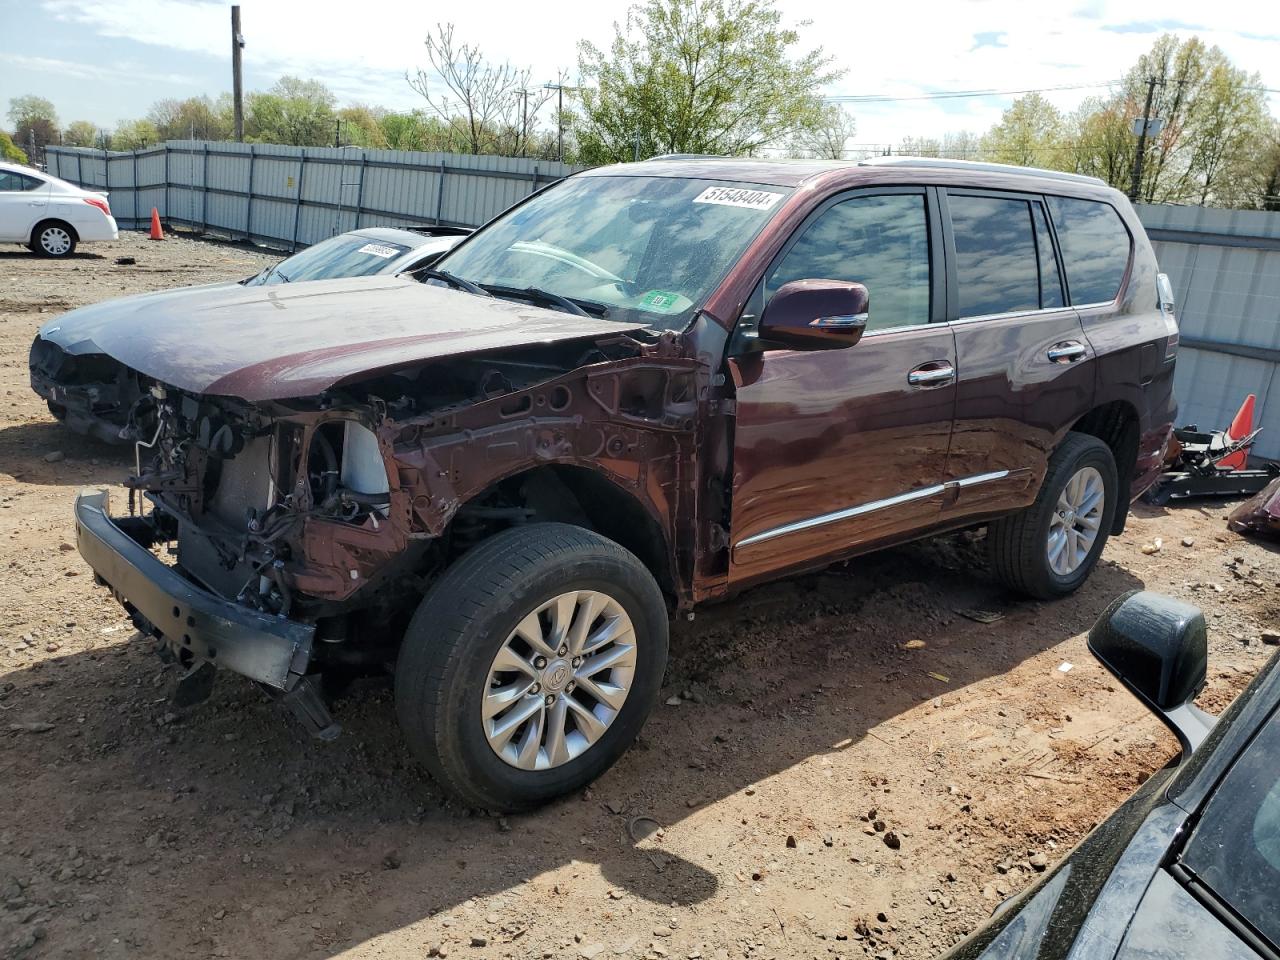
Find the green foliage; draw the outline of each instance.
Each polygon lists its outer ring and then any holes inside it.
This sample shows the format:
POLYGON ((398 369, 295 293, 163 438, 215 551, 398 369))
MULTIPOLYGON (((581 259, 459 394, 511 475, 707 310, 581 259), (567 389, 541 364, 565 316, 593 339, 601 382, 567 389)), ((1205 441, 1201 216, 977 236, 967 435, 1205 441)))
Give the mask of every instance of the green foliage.
POLYGON ((34 95, 25 95, 9 99, 8 120, 17 128, 28 126, 35 122, 43 120, 50 123, 56 128, 58 124, 56 109, 51 101, 45 98, 34 95))
POLYGON ((0 131, 0 159, 9 162, 22 164, 26 164, 28 160, 26 153, 14 144, 13 140, 8 133, 0 131))
POLYGON ((768 0, 648 0, 629 9, 624 25, 615 25, 615 37, 607 52, 586 41, 579 45, 579 64, 583 79, 594 86, 582 91, 582 114, 575 126, 582 162, 602 163, 676 152, 744 155, 822 126, 830 120, 817 91, 840 76, 820 48, 801 54, 794 50, 800 39, 794 29, 782 26, 781 15, 768 0))
POLYGON ((138 119, 130 121, 123 121, 118 125, 115 133, 111 138, 111 149, 123 151, 143 149, 154 145, 159 142, 160 138, 154 123, 146 119, 138 119))
POLYGON ((14 127, 13 140, 24 148, 33 143, 39 148, 58 140, 58 118, 53 103, 45 98, 34 95, 25 95, 9 99, 8 118, 14 127))
POLYGON ((333 145, 336 132, 334 108, 336 98, 321 81, 284 76, 267 93, 250 93, 246 99, 245 139, 261 142, 309 146, 333 145))
POLYGON ((221 140, 230 138, 233 132, 233 110, 230 95, 225 95, 216 102, 207 96, 191 97, 183 100, 169 98, 156 101, 147 113, 147 119, 155 126, 160 140, 180 139, 221 140))
POLYGON ((1029 93, 1015 100, 1002 116, 1001 120, 982 138, 980 149, 984 159, 992 162, 1046 168, 1058 168, 1063 160, 1063 141, 1066 128, 1063 115, 1039 93, 1029 93))
POLYGON ((79 147, 91 147, 96 144, 98 137, 98 131, 94 124, 83 120, 78 120, 70 123, 64 131, 62 141, 64 145, 79 147))
POLYGON ((382 149, 388 146, 386 137, 379 122, 386 110, 357 104, 338 110, 336 117, 341 123, 341 144, 346 145, 382 149))

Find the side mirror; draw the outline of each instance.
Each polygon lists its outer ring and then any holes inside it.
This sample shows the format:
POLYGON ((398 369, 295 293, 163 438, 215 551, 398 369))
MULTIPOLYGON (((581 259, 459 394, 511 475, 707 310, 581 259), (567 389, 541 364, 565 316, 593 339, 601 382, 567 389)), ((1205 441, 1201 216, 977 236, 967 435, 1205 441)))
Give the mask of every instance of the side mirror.
POLYGON ((1203 613, 1194 606, 1149 591, 1132 591, 1116 599, 1095 623, 1088 636, 1088 646, 1092 654, 1134 694, 1172 729, 1188 753, 1197 748, 1214 724, 1214 718, 1195 707, 1192 701, 1205 684, 1207 665, 1207 634, 1203 613))
POLYGON ((869 295, 865 286, 859 283, 830 280, 806 279, 786 283, 774 293, 760 319, 758 337, 763 340, 776 342, 795 349, 824 349, 846 347, 856 344, 865 330, 868 317, 869 295))

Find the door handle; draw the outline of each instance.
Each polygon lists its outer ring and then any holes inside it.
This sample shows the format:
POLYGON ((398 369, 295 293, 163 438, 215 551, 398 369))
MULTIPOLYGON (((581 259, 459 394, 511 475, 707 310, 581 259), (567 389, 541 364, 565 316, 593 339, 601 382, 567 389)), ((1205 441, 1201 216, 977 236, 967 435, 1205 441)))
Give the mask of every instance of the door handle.
POLYGON ((952 382, 955 378, 955 368, 947 361, 933 361, 928 364, 924 364, 910 371, 908 375, 908 383, 915 386, 936 387, 952 382))
POLYGON ((1086 347, 1078 341, 1071 340, 1056 344, 1047 351, 1047 358, 1052 362, 1058 363, 1065 362, 1073 362, 1083 357, 1087 351, 1086 347))

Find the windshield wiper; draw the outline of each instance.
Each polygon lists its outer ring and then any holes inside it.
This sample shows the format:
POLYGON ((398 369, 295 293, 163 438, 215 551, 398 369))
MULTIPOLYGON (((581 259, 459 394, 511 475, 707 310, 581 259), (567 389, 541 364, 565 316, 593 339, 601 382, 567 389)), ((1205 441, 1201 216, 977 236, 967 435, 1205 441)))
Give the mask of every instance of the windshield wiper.
POLYGON ((484 289, 497 296, 523 298, 558 308, 570 313, 581 316, 597 316, 603 318, 608 316, 608 308, 605 304, 594 301, 567 297, 536 287, 516 288, 493 284, 483 284, 484 289))
POLYGON ((494 295, 481 286, 442 270, 429 269, 422 271, 414 271, 415 274, 426 280, 432 279, 441 281, 452 287, 480 296, 490 297, 494 295))

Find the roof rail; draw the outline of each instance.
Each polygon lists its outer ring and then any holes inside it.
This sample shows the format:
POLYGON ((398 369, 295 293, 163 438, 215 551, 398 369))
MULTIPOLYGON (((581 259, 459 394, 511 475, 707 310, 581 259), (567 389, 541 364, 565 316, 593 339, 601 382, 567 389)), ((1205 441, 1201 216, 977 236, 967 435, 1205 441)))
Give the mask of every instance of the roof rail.
POLYGON ((656 160, 660 161, 673 160, 708 159, 732 159, 724 155, 703 154, 687 153, 671 153, 650 157, 649 160, 656 160))
POLYGON ((1045 169, 994 163, 954 159, 902 156, 878 156, 859 161, 859 165, 876 166, 904 166, 982 171, 1041 177, 1079 183, 1107 186, 1106 182, 1095 177, 1045 169))

